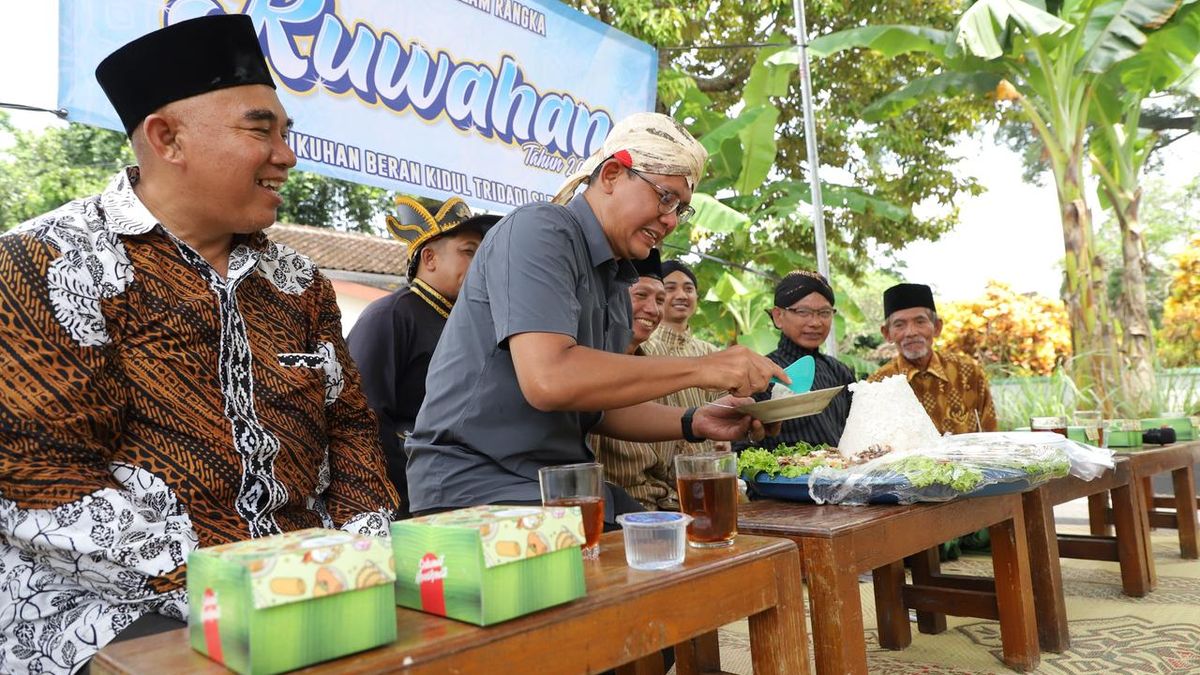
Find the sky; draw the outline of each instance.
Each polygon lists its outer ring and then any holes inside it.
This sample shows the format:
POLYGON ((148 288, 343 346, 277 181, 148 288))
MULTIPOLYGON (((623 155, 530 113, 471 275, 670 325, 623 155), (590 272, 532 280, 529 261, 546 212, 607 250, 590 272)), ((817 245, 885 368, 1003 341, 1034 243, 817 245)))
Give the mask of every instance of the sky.
MULTIPOLYGON (((987 189, 982 195, 960 199, 960 225, 935 242, 914 242, 896 256, 906 267, 908 281, 930 284, 941 301, 970 299, 981 295, 988 280, 1005 281, 1019 292, 1034 292, 1050 297, 1058 297, 1061 284, 1061 262, 1064 252, 1057 202, 1051 182, 1041 187, 1023 181, 1020 158, 1014 152, 997 145, 986 132, 962 142, 956 150, 962 158, 957 170, 976 176, 987 189)), ((0 102, 19 103, 48 108, 57 108, 57 2, 53 0, 22 1, 0 0, 0 8, 9 7, 7 16, 21 19, 0 22, 0 63, 6 64, 0 72, 0 102)), ((1165 150, 1164 174, 1170 184, 1181 185, 1200 173, 1200 139, 1189 138, 1165 150)), ((55 121, 50 114, 10 111, 15 124, 35 130, 55 121)), ((1104 217, 1093 204, 1095 219, 1104 217)), ((830 274, 837 281, 837 269, 830 274)))

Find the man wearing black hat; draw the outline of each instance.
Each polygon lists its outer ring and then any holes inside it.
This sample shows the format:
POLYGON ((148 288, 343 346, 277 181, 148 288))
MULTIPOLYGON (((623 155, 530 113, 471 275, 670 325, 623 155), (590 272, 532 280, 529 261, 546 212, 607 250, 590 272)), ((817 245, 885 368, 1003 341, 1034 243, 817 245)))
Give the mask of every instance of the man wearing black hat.
POLYGON ((967 356, 936 351, 932 343, 940 333, 943 325, 938 315, 930 287, 922 284, 902 283, 887 289, 883 297, 885 320, 881 328, 884 338, 898 347, 898 355, 870 376, 870 381, 878 381, 886 377, 899 374, 904 375, 941 434, 997 430, 997 418, 986 374, 978 362, 967 356))
POLYGON ((17 226, 0 238, 0 242, 0 486, 0 671, 73 673, 112 639, 182 625, 190 614, 184 584, 188 553, 198 547, 320 526, 384 535, 399 498, 387 480, 374 420, 345 347, 332 285, 309 260, 263 236, 281 202, 278 192, 296 158, 286 143, 289 121, 276 93, 250 17, 235 15, 198 18, 155 31, 118 49, 99 65, 96 75, 130 136, 139 165, 120 171, 104 191, 17 226))
POLYGON ((374 302, 362 313, 347 337, 347 346, 362 375, 362 388, 380 423, 380 436, 388 467, 388 476, 401 496, 402 505, 397 517, 408 516, 406 470, 407 456, 403 451, 403 438, 410 433, 425 395, 425 384, 429 364, 471 262, 486 230, 500 218, 495 215, 475 215, 461 198, 451 197, 432 214, 418 201, 404 196, 397 198, 397 213, 386 218, 391 236, 408 243, 408 286, 374 302))
MULTIPOLYGON (((676 259, 662 262, 663 283, 666 299, 662 321, 643 347, 646 354, 659 356, 696 357, 718 352, 720 348, 696 337, 690 330, 689 323, 698 306, 698 284, 696 275, 690 267, 676 259)), ((711 392, 694 386, 674 394, 680 406, 702 406, 715 399, 719 392, 711 392)), ((716 442, 707 440, 701 443, 690 443, 684 440, 676 441, 674 452, 696 453, 730 449, 728 442, 716 442)))
MULTIPOLYGON (((672 470, 674 442, 642 443, 595 435, 590 440, 598 461, 604 465, 605 479, 621 488, 648 510, 679 510, 679 504, 672 470)), ((631 261, 640 278, 628 288, 631 302, 632 337, 625 353, 637 356, 647 355, 643 348, 662 320, 667 295, 664 289, 662 278, 665 265, 661 264, 659 251, 653 248, 648 259, 631 261)), ((662 397, 657 401, 666 405, 687 407, 676 393, 662 397)))
MULTIPOLYGON (((812 390, 825 389, 855 382, 854 374, 845 364, 819 351, 832 328, 833 318, 836 313, 834 292, 824 277, 816 272, 794 271, 785 276, 776 286, 773 307, 769 310, 773 323, 781 332, 777 348, 767 356, 784 368, 804 356, 812 356, 816 364, 812 390)), ((847 389, 835 396, 825 410, 816 415, 784 421, 779 435, 766 438, 752 445, 770 449, 782 444, 792 445, 799 442, 836 446, 840 439, 850 407, 851 395, 847 389)), ((734 447, 739 450, 752 444, 735 443, 734 447)), ((760 399, 767 399, 770 395, 755 395, 760 399)))

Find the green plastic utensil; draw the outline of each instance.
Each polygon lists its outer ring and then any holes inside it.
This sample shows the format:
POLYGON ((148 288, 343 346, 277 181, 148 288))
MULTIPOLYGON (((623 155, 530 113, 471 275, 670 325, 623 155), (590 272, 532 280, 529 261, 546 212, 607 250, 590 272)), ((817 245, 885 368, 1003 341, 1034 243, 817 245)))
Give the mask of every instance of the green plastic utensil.
MULTIPOLYGON (((791 380, 791 384, 786 386, 796 394, 805 393, 811 390, 815 375, 815 359, 811 356, 804 356, 787 366, 784 370, 791 380)), ((783 383, 776 378, 772 378, 772 382, 783 383)))

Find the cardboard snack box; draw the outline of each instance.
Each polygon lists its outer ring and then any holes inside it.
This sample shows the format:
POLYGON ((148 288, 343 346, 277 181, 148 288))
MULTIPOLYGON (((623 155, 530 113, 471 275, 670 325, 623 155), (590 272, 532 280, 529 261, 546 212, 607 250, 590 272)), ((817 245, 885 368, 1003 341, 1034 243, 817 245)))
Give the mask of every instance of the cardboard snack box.
POLYGON ((191 647, 235 672, 252 675, 279 673, 392 642, 396 637, 394 590, 395 577, 391 544, 387 539, 316 528, 196 550, 189 555, 187 579, 191 647))
POLYGON ((579 507, 549 507, 480 506, 392 523, 391 531, 396 563, 395 604, 484 626, 487 626, 585 596, 581 547, 585 539, 579 507))

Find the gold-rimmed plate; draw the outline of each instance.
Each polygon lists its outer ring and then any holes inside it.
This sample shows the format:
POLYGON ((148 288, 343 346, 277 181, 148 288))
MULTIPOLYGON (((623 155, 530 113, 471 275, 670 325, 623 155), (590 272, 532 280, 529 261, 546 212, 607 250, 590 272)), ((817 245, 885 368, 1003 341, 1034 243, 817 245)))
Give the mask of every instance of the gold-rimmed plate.
POLYGON ((782 398, 738 406, 736 409, 765 423, 771 423, 819 414, 826 408, 834 397, 845 387, 843 385, 782 398))

